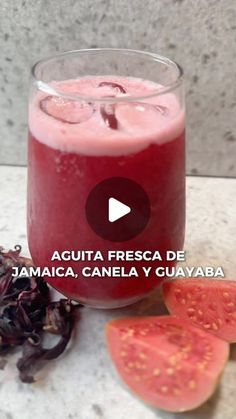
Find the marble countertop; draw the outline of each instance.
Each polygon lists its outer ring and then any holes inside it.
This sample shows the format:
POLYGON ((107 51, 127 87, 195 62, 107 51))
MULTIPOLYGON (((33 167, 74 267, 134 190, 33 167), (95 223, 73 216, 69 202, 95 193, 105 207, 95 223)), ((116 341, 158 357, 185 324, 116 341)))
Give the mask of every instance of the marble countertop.
MULTIPOLYGON (((72 344, 61 358, 53 362, 39 374, 37 383, 30 385, 24 384, 19 381, 15 365, 19 352, 11 356, 4 371, 0 371, 0 419, 39 419, 43 418, 58 419, 213 419, 233 419, 236 415, 235 389, 236 385, 236 345, 232 346, 230 359, 217 392, 209 401, 195 411, 178 414, 171 414, 150 408, 134 397, 121 385, 111 364, 106 348, 104 336, 104 326, 107 321, 118 316, 135 313, 152 314, 163 312, 164 308, 152 297, 130 308, 103 311, 84 308, 72 344)), ((235 259, 236 241, 236 179, 197 177, 187 177, 187 229, 185 247, 188 266, 223 266, 228 278, 234 279, 236 275, 235 259)), ((18 243, 22 244, 24 253, 28 254, 25 221, 26 183, 26 167, 0 166, 0 195, 1 199, 0 226, 0 244, 9 249, 18 243)))

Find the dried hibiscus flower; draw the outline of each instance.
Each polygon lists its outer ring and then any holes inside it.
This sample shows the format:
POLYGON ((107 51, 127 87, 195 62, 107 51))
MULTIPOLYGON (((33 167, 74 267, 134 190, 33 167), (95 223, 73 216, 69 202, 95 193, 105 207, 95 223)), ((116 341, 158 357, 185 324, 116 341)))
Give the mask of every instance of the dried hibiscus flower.
POLYGON ((15 246, 15 250, 6 251, 0 246, 0 354, 5 355, 16 345, 23 345, 22 357, 17 362, 20 378, 23 382, 30 383, 34 382, 34 375, 46 361, 57 358, 65 349, 70 339, 75 321, 76 315, 76 309, 82 305, 78 304, 74 305, 70 300, 64 299, 54 302, 51 301, 49 288, 46 282, 42 278, 26 276, 16 277, 12 275, 13 271, 12 267, 27 267, 32 266, 32 261, 21 256, 21 246, 15 246), (43 346, 44 337, 48 333, 52 333, 58 335, 59 339, 55 345, 48 349, 43 346))

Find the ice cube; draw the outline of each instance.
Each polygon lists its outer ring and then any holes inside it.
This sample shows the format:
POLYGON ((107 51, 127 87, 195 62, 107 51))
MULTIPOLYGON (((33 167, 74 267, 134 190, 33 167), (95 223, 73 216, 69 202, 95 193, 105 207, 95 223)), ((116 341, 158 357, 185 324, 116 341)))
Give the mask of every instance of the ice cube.
POLYGON ((87 120, 91 117, 95 110, 93 105, 91 103, 87 103, 79 101, 72 100, 61 97, 53 96, 49 95, 40 101, 39 105, 41 110, 48 115, 64 123, 74 124, 78 124, 87 120))
POLYGON ((118 129, 118 122, 115 113, 116 104, 102 104, 100 108, 100 112, 103 119, 105 123, 109 128, 114 129, 118 129))
POLYGON ((123 86, 122 86, 119 84, 114 82, 104 81, 99 83, 98 87, 110 87, 114 92, 115 93, 121 93, 125 94, 126 92, 126 91, 123 86))
POLYGON ((115 114, 117 120, 120 128, 130 131, 134 127, 138 127, 142 130, 150 129, 150 127, 154 125, 168 115, 169 111, 167 107, 150 103, 138 102, 128 102, 126 103, 120 103, 116 105, 116 109, 115 114))

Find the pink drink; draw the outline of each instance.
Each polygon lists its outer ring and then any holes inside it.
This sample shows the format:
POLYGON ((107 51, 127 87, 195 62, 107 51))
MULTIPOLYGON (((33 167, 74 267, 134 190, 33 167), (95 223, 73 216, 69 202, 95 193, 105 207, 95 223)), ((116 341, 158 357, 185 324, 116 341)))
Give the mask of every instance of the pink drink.
MULTIPOLYGON (((77 273, 84 266, 93 265, 86 262, 51 262, 51 258, 55 250, 101 250, 104 254, 109 250, 159 250, 163 256, 167 250, 182 250, 184 238, 185 207, 184 114, 174 93, 168 93, 143 100, 134 99, 132 103, 125 101, 128 95, 135 97, 148 95, 162 87, 152 82, 139 79, 113 76, 97 76, 52 83, 51 86, 58 89, 62 92, 99 98, 106 96, 124 97, 124 101, 112 105, 95 102, 88 104, 61 98, 53 97, 48 93, 38 92, 30 103, 29 128, 28 233, 30 251, 35 264, 39 266, 72 266, 77 273), (133 180, 142 186, 148 195, 151 203, 151 217, 144 231, 132 239, 124 242, 112 242, 103 239, 93 232, 86 219, 85 207, 88 194, 98 183, 107 178, 120 176, 133 180), (123 87, 122 91, 114 83, 123 87)), ((156 287, 161 280, 152 275, 149 279, 139 278, 84 278, 80 279, 62 278, 50 278, 49 282, 66 296, 99 307, 111 307, 120 306, 136 301, 156 287)), ((133 265, 148 266, 158 266, 157 262, 97 262, 93 266, 110 265, 129 267, 133 265)), ((163 261, 160 265, 167 266, 167 261, 163 261)))

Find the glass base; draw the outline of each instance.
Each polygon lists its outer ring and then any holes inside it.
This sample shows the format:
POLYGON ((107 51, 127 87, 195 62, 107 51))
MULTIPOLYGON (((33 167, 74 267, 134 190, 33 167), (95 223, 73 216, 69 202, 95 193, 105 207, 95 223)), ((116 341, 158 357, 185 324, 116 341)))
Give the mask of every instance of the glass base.
POLYGON ((77 302, 81 303, 82 304, 87 307, 98 309, 116 309, 128 306, 138 302, 148 297, 153 291, 154 290, 152 290, 147 293, 142 295, 143 296, 136 296, 131 298, 125 299, 123 299, 119 301, 100 301, 87 299, 79 298, 77 302))

